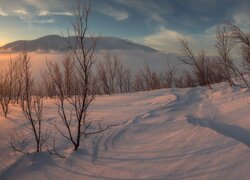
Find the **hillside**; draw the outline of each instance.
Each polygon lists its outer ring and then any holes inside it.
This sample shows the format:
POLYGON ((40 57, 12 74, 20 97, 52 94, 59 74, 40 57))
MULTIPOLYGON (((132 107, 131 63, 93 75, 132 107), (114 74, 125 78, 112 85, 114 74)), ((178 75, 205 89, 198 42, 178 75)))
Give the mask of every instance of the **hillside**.
MULTIPOLYGON (((103 124, 119 124, 103 134, 90 137, 84 141, 83 145, 78 152, 73 152, 71 146, 55 131, 50 135, 55 138, 59 152, 64 153, 68 158, 62 159, 56 156, 50 156, 46 152, 38 154, 25 155, 13 153, 8 145, 9 134, 12 129, 25 129, 24 122, 17 106, 12 106, 9 120, 0 115, 0 179, 32 179, 37 176, 41 179, 139 179, 230 179, 249 179, 250 153, 250 89, 230 88, 226 84, 222 83, 214 86, 213 90, 202 87, 183 89, 165 89, 147 92, 130 93, 122 95, 102 96, 97 98, 91 108, 90 121, 99 121, 103 124)), ((46 115, 49 130, 53 128, 52 124, 58 120, 57 110, 53 100, 46 100, 46 115)))
MULTIPOLYGON (((4 52, 6 51, 15 52, 26 51, 30 52, 39 51, 64 51, 68 50, 69 46, 67 40, 71 40, 69 41, 73 44, 75 44, 76 37, 72 37, 68 38, 55 35, 50 35, 48 36, 42 37, 37 39, 28 41, 26 40, 17 41, 7 44, 2 47, 0 47, 0 51, 4 52)), ((137 50, 149 52, 158 52, 154 49, 149 47, 134 43, 130 41, 124 40, 119 38, 111 37, 100 37, 98 40, 96 50, 137 50)), ((86 36, 85 40, 87 46, 91 45, 92 40, 86 36)))

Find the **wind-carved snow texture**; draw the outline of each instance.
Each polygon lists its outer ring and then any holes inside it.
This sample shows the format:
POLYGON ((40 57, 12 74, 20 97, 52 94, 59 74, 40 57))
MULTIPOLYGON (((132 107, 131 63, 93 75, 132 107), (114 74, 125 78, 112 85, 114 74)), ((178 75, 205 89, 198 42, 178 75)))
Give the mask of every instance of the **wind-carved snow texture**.
MULTIPOLYGON (((104 124, 119 124, 102 134, 91 137, 85 140, 81 149, 74 153, 64 139, 57 133, 51 133, 57 139, 57 147, 68 157, 64 159, 53 156, 48 159, 48 153, 25 155, 14 155, 7 146, 8 134, 12 128, 24 128, 17 107, 12 107, 10 119, 5 119, 1 116, 0 136, 1 140, 0 149, 0 179, 31 179, 35 177, 43 179, 143 179, 248 179, 250 175, 249 169, 250 165, 250 93, 248 89, 230 88, 223 83, 214 86, 213 91, 202 87, 183 89, 168 89, 146 92, 131 93, 122 95, 102 96, 97 98, 91 108, 89 116, 91 121, 99 120, 104 124)), ((46 115, 51 118, 50 123, 58 119, 55 106, 51 100, 46 100, 46 115)))

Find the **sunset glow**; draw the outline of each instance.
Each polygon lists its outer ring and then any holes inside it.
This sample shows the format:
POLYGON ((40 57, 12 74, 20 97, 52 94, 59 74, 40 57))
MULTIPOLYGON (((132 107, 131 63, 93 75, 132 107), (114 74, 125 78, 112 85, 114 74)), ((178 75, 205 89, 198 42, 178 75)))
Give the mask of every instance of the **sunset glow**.
POLYGON ((207 180, 248 180, 250 176, 250 6, 250 0, 0 0, 0 180, 62 179, 77 180, 207 180))
MULTIPOLYGON (((92 0, 92 13, 90 21, 90 30, 104 36, 114 36, 127 39, 150 46, 164 52, 170 52, 176 49, 176 36, 185 36, 190 38, 195 47, 201 46, 209 51, 214 51, 210 48, 214 43, 214 31, 216 24, 229 21, 238 25, 244 29, 248 29, 250 26, 248 19, 250 1, 246 0, 241 0, 237 1, 233 0, 213 0, 209 1, 205 0, 189 0, 183 1, 161 0, 148 0, 144 1, 140 0, 92 0)), ((0 33, 0 46, 13 41, 25 39, 34 39, 45 35, 54 34, 60 34, 65 31, 71 26, 72 10, 74 3, 73 1, 59 0, 45 0, 41 1, 37 0, 0 0, 0 22, 1 26, 0 33)))

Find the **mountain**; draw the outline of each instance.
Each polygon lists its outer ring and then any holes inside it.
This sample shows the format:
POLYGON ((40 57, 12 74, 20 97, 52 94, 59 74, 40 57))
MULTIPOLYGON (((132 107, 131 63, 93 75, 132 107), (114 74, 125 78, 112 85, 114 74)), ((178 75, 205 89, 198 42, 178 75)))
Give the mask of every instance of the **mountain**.
MULTIPOLYGON (((26 51, 30 52, 37 51, 65 51, 69 48, 67 41, 69 40, 74 44, 76 37, 73 36, 69 38, 63 37, 56 35, 50 35, 48 36, 43 37, 33 40, 22 40, 13 42, 0 47, 0 51, 12 51, 16 52, 21 51, 26 51)), ((154 49, 143 45, 137 44, 127 40, 119 39, 121 38, 109 37, 100 37, 97 43, 96 50, 139 50, 147 52, 156 52, 158 51, 154 49)), ((92 42, 90 38, 86 37, 85 40, 87 45, 91 45, 91 41, 92 42)))

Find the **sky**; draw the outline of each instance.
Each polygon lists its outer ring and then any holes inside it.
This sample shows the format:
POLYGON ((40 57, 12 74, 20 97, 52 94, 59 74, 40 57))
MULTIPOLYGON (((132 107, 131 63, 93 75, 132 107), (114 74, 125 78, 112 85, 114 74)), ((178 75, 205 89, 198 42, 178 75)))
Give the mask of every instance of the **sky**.
MULTIPOLYGON (((215 30, 217 25, 226 21, 229 21, 239 26, 246 31, 250 29, 250 0, 91 0, 92 8, 92 12, 89 22, 90 31, 103 36, 114 36, 149 46, 166 53, 178 51, 179 46, 177 37, 187 38, 193 47, 200 50, 204 49, 209 52, 214 52, 215 36, 215 30)), ((20 40, 29 40, 52 34, 58 34, 65 33, 68 28, 71 29, 72 11, 75 4, 75 0, 0 0, 0 46, 13 41, 20 40)))

